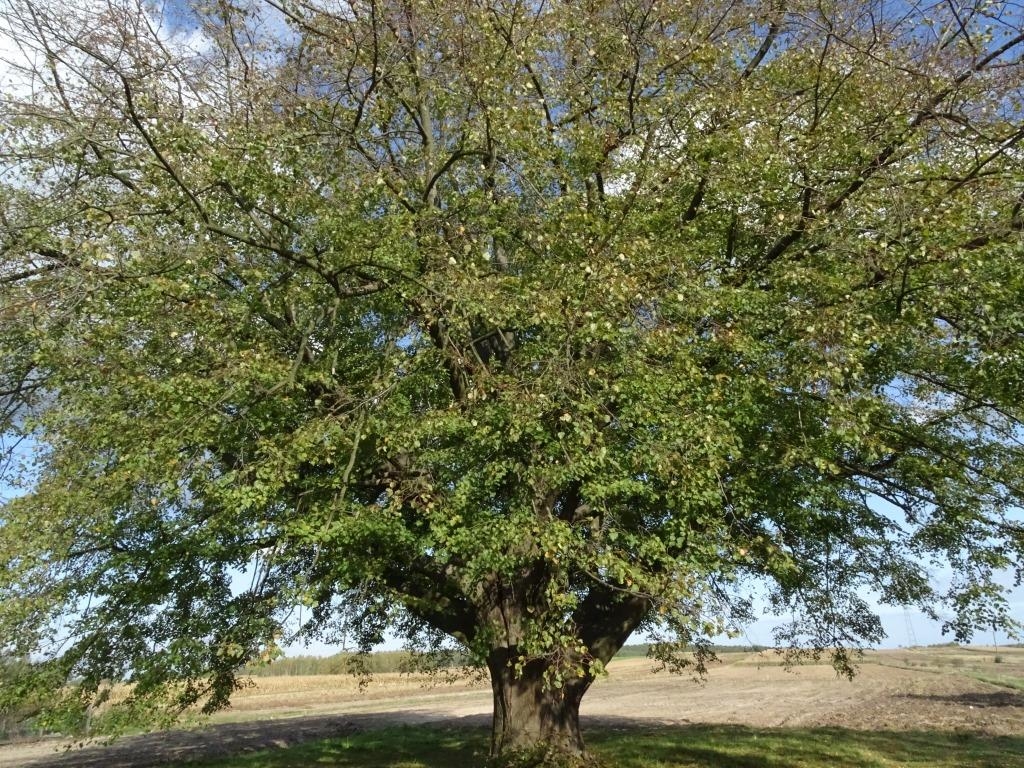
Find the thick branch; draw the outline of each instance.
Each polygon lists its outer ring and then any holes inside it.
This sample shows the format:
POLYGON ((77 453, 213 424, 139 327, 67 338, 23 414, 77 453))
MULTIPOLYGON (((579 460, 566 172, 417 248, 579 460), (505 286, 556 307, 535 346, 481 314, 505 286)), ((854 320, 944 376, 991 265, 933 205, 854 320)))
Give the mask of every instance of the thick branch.
POLYGON ((781 22, 785 13, 785 4, 781 4, 779 9, 771 21, 766 35, 761 45, 758 50, 745 68, 742 74, 743 79, 749 78, 762 62, 768 54, 777 38, 781 28, 781 22))
POLYGON ((400 595, 404 607, 411 613, 463 643, 470 643, 475 635, 478 622, 476 612, 454 582, 435 564, 426 557, 405 563, 390 563, 385 566, 382 577, 386 585, 400 595))
POLYGON ((653 605, 646 596, 623 594, 603 585, 595 584, 574 613, 573 620, 580 629, 580 637, 594 658, 604 663, 609 662, 647 615, 653 605))

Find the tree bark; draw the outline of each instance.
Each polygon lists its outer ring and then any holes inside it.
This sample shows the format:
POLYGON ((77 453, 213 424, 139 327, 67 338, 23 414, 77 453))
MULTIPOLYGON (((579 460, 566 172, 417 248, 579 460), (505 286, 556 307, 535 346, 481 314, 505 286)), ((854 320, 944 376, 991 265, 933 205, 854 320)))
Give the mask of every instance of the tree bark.
POLYGON ((518 654, 514 648, 496 648, 489 654, 488 662, 494 701, 491 747, 491 756, 504 758, 519 752, 527 752, 539 759, 547 758, 544 764, 572 763, 579 764, 585 752, 579 721, 580 702, 593 681, 593 676, 588 672, 585 677, 565 680, 560 688, 556 688, 543 678, 548 665, 542 660, 529 661, 518 673, 515 666, 518 654))
MULTIPOLYGON (((579 709, 583 697, 595 679, 591 661, 607 664, 622 646, 650 609, 649 598, 633 595, 624 595, 617 591, 593 588, 576 611, 575 619, 582 628, 580 638, 589 650, 589 657, 577 659, 584 676, 569 675, 562 678, 560 687, 555 687, 557 680, 545 678, 545 673, 552 671, 552 661, 534 658, 517 669, 521 653, 514 643, 492 647, 487 659, 493 694, 491 757, 507 760, 525 753, 526 760, 516 761, 517 766, 586 766, 588 762, 580 728, 579 709)), ((503 615, 515 613, 507 608, 503 615)))

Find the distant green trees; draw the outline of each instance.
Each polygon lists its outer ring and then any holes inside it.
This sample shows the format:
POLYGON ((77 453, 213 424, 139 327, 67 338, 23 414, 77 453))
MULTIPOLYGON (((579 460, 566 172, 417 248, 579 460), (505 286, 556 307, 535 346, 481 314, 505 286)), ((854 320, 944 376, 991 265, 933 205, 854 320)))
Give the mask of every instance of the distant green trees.
MULTIPOLYGON (((464 654, 453 654, 446 659, 438 660, 432 657, 428 660, 421 660, 408 651, 385 651, 366 654, 340 653, 328 656, 299 655, 280 658, 268 664, 247 666, 243 673, 253 677, 323 675, 335 675, 365 672, 370 673, 399 673, 424 669, 423 661, 429 661, 430 665, 453 669, 466 665, 471 660, 464 654)), ((624 659, 649 657, 650 644, 632 644, 623 646, 615 658, 624 659)), ((763 646, 716 645, 709 649, 717 655, 768 650, 763 646)))
POLYGON ((340 653, 328 656, 318 656, 300 655, 280 658, 268 664, 252 665, 244 668, 244 674, 254 677, 363 674, 397 673, 446 669, 453 670, 464 666, 471 661, 465 654, 454 653, 446 657, 439 658, 433 655, 422 657, 407 651, 383 651, 365 654, 355 653, 340 653))
POLYGON ((42 710, 41 702, 26 691, 32 668, 28 661, 23 659, 0 656, 0 741, 32 730, 32 718, 42 710))

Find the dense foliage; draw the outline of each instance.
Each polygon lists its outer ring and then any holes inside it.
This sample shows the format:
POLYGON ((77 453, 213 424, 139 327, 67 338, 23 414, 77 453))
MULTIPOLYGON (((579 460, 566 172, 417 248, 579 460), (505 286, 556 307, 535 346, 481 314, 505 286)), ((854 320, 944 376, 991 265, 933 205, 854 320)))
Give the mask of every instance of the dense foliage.
POLYGON ((162 13, 134 1, 6 2, 0 18, 23 69, 8 72, 0 138, 0 403, 11 456, 7 478, 25 491, 0 510, 0 652, 38 662, 23 686, 83 707, 111 680, 130 679, 143 710, 168 693, 176 706, 226 704, 238 667, 299 636, 377 641, 388 625, 424 644, 453 642, 489 669, 495 687, 495 753, 543 741, 579 751, 578 702, 604 664, 638 628, 665 639, 654 651, 673 665, 672 640, 698 645, 745 620, 756 583, 780 618, 779 643, 832 652, 845 669, 849 650, 882 635, 868 599, 948 610, 956 638, 1011 622, 995 574, 1021 571, 1024 308, 1021 12, 1010 3, 764 2, 656 0, 260 0, 168 5, 162 13), (936 592, 928 573, 936 564, 952 568, 948 592, 936 592))

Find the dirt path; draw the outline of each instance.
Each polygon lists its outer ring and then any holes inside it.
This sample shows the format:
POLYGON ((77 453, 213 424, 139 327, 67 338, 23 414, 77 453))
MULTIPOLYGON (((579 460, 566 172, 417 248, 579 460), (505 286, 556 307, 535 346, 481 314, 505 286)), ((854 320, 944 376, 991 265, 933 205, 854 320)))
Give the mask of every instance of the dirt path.
MULTIPOLYGON (((1024 733, 1024 694, 955 674, 866 664, 853 682, 837 678, 830 666, 804 666, 789 672, 777 666, 758 666, 755 659, 714 669, 705 685, 665 674, 651 674, 646 661, 618 663, 609 678, 598 682, 583 702, 585 731, 656 724, 736 724, 757 727, 822 726, 891 731, 953 730, 996 735, 1024 733)), ((395 724, 443 723, 447 726, 484 726, 489 722, 490 692, 485 686, 422 688, 387 684, 362 695, 343 683, 327 689, 322 681, 294 678, 288 690, 275 690, 269 683, 240 697, 235 710, 227 716, 242 718, 242 722, 218 722, 197 730, 164 732, 127 738, 109 746, 59 752, 63 744, 56 741, 0 746, 0 768, 148 768, 180 764, 191 760, 263 749, 286 748, 301 742, 395 724)))

